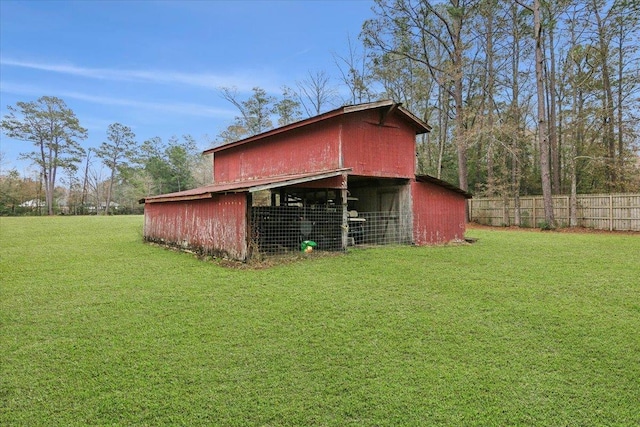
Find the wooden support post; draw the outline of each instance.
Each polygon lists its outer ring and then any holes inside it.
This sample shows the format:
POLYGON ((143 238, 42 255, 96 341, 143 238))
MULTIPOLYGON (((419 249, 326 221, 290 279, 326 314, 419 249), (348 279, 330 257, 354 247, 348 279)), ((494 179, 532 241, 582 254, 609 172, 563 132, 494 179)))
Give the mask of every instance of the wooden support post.
POLYGON ((342 250, 346 251, 348 244, 349 223, 348 220, 348 192, 346 188, 343 188, 341 191, 342 216, 341 236, 342 244, 342 250))
POLYGON ((243 261, 246 261, 251 258, 254 254, 254 249, 256 252, 260 249, 256 247, 258 243, 253 241, 253 236, 252 232, 253 228, 252 219, 252 211, 253 197, 252 193, 247 193, 246 196, 245 230, 245 255, 243 261))

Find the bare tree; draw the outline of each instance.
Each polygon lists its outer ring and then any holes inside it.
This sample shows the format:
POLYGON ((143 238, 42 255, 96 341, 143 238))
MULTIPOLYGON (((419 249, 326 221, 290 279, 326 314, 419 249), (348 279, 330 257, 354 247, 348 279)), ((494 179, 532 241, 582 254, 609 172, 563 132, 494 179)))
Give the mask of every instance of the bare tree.
POLYGON ((454 139, 457 150, 459 187, 468 190, 467 142, 466 137, 466 112, 464 100, 464 73, 465 53, 468 46, 463 37, 463 30, 471 13, 474 2, 465 0, 450 0, 441 5, 430 1, 399 0, 391 2, 376 0, 376 10, 377 18, 365 22, 363 29, 365 43, 369 46, 407 58, 425 65, 434 79, 453 100, 455 115, 454 139), (444 55, 443 61, 436 62, 432 54, 435 46, 441 46, 444 55), (406 43, 398 44, 393 42, 396 34, 401 34, 406 43))
POLYGON ((336 96, 336 90, 330 84, 330 76, 324 71, 316 71, 315 73, 308 71, 308 78, 296 83, 298 90, 298 98, 307 116, 311 117, 319 114, 331 106, 336 96))
POLYGON ((346 56, 343 56, 333 53, 334 61, 338 69, 342 81, 349 91, 349 98, 348 103, 355 104, 366 102, 370 102, 374 96, 370 86, 371 78, 371 68, 366 61, 368 57, 366 47, 360 53, 351 41, 351 37, 347 35, 347 42, 348 52, 346 56))
POLYGON ((602 91, 601 95, 602 103, 602 116, 603 130, 602 134, 603 146, 606 148, 608 156, 608 185, 609 189, 613 189, 616 181, 616 154, 614 124, 614 103, 609 60, 609 54, 610 44, 612 36, 615 32, 611 31, 607 24, 610 18, 612 9, 603 17, 601 13, 602 6, 598 0, 592 0, 591 4, 597 25, 597 53, 599 66, 601 67, 602 91))

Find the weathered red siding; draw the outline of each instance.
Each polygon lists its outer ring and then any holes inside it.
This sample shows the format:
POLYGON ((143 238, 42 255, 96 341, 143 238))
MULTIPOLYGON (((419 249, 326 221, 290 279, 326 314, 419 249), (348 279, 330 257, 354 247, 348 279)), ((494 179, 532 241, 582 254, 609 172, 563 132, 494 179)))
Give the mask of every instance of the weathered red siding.
POLYGON ((436 244, 448 242, 459 239, 464 239, 465 228, 466 224, 465 217, 465 208, 466 200, 464 196, 437 185, 413 181, 411 184, 413 200, 413 229, 414 243, 418 245, 436 244))
POLYGON ((245 260, 247 253, 246 222, 247 198, 245 193, 217 194, 211 199, 175 202, 155 203, 146 203, 145 211, 144 235, 146 239, 187 248, 199 249, 211 254, 226 255, 235 259, 245 260))
POLYGON ((216 184, 239 181, 249 181, 257 179, 293 174, 315 172, 340 168, 340 149, 339 145, 340 135, 339 117, 327 123, 317 123, 264 139, 260 141, 241 145, 214 153, 214 180, 216 184))
POLYGON ((342 136, 342 150, 344 161, 344 167, 353 168, 352 174, 366 176, 405 178, 412 178, 415 173, 415 146, 416 130, 395 115, 391 114, 387 117, 383 125, 380 125, 380 112, 374 110, 345 115, 342 136))

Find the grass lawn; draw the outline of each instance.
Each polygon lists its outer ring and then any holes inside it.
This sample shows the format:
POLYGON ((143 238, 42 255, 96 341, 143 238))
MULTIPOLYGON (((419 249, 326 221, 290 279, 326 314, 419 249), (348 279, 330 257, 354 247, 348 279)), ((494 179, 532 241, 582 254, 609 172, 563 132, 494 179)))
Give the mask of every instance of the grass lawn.
POLYGON ((338 257, 314 257, 266 269, 234 269, 142 243, 142 217, 108 217, 0 218, 0 426, 48 426, 61 425, 384 426, 467 425, 490 426, 640 426, 640 237, 636 235, 582 234, 474 229, 467 235, 479 239, 474 245, 439 247, 387 247, 353 251, 338 257))

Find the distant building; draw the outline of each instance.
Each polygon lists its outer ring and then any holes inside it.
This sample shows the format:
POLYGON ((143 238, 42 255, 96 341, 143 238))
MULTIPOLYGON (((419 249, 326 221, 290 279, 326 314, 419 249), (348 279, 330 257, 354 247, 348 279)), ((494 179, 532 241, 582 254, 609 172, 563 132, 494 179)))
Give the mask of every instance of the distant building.
MULTIPOLYGON (((118 203, 114 202, 110 202, 109 207, 110 205, 110 210, 114 210, 116 211, 120 209, 120 205, 118 203)), ((101 202, 98 206, 98 211, 100 212, 104 212, 106 208, 106 202, 101 202)), ((96 212, 96 206, 94 205, 89 205, 85 208, 90 212, 96 212)))
POLYGON ((46 202, 41 200, 35 199, 31 199, 20 204, 19 206, 22 207, 27 208, 31 208, 46 207, 46 202))

